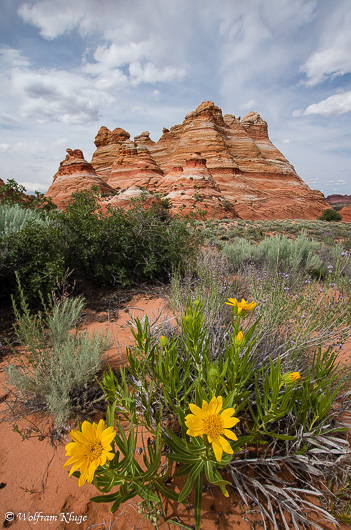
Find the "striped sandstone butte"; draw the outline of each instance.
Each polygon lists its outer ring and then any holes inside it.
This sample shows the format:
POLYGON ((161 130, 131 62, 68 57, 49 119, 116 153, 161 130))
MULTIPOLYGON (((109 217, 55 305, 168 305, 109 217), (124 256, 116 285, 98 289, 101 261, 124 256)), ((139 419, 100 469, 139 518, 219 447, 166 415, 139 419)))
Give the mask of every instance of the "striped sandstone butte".
POLYGON ((146 130, 131 141, 129 133, 120 128, 111 131, 102 126, 95 139, 96 150, 90 164, 97 177, 115 191, 115 195, 107 201, 118 206, 125 204, 130 187, 133 196, 147 192, 169 200, 172 212, 181 212, 185 213, 202 211, 205 217, 253 219, 315 219, 329 206, 321 192, 311 190, 296 173, 294 168, 269 139, 267 124, 255 111, 241 119, 229 114, 223 115, 220 108, 210 101, 202 103, 196 110, 186 115, 182 124, 164 130, 161 137, 155 144, 146 130))
POLYGON ((85 160, 82 151, 78 149, 66 149, 67 154, 65 159, 61 162, 58 170, 53 178, 53 182, 46 194, 57 206, 62 207, 67 203, 70 198, 72 193, 85 189, 89 189, 93 186, 97 187, 101 194, 111 194, 113 191, 96 173, 92 165, 85 160))

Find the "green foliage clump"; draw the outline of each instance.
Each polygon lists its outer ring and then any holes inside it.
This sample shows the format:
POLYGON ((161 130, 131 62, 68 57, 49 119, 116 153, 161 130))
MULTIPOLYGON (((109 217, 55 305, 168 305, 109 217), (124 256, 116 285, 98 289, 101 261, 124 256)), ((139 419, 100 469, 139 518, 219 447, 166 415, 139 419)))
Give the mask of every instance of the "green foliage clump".
POLYGON ((332 208, 330 209, 328 209, 324 210, 322 214, 318 219, 324 221, 329 221, 327 222, 333 221, 337 222, 342 220, 342 215, 334 209, 332 208))
MULTIPOLYGON (((112 286, 155 281, 167 281, 172 268, 183 268, 184 264, 195 256, 199 238, 188 228, 186 220, 172 219, 168 216, 167 205, 152 205, 147 208, 143 202, 136 202, 129 210, 108 208, 104 213, 99 206, 99 195, 93 190, 74 193, 65 211, 52 211, 40 217, 33 211, 32 219, 21 206, 11 207, 19 219, 12 222, 11 229, 0 237, 0 274, 4 291, 2 294, 11 293, 16 285, 15 274, 19 274, 26 296, 35 299, 39 290, 48 293, 52 290, 68 268, 73 272, 72 279, 77 280, 84 287, 84 282, 93 282, 98 285, 112 286)), ((1 210, 8 211, 9 206, 2 206, 1 210)))
POLYGON ((94 396, 94 380, 101 371, 103 355, 111 342, 106 335, 96 333, 92 336, 76 329, 84 304, 80 298, 51 301, 44 311, 37 314, 31 314, 23 293, 19 287, 21 296, 20 309, 13 302, 16 319, 15 331, 20 351, 12 350, 17 360, 8 364, 5 370, 8 382, 13 390, 10 391, 13 398, 11 415, 13 420, 35 412, 52 414, 57 430, 63 429, 70 416, 91 413, 102 398, 96 387, 94 396))
POLYGON ((147 208, 142 201, 136 201, 129 210, 111 208, 104 214, 98 206, 97 197, 94 191, 75 193, 61 217, 63 226, 70 244, 68 266, 89 279, 108 285, 120 284, 125 285, 137 282, 148 282, 153 280, 164 281, 174 267, 179 266, 194 255, 196 241, 188 229, 185 221, 169 218, 165 209, 156 205, 147 208))
MULTIPOLYGON (((0 261, 1 295, 8 295, 14 292, 16 288, 16 273, 20 277, 23 284, 23 288, 28 298, 37 298, 39 291, 49 294, 56 284, 56 280, 62 278, 66 269, 65 258, 66 242, 62 234, 62 230, 59 224, 47 218, 46 222, 40 219, 28 220, 21 226, 12 225, 12 229, 7 229, 7 234, 0 238, 0 261)), ((22 212, 23 219, 27 217, 26 212, 19 207, 11 207, 22 212)))

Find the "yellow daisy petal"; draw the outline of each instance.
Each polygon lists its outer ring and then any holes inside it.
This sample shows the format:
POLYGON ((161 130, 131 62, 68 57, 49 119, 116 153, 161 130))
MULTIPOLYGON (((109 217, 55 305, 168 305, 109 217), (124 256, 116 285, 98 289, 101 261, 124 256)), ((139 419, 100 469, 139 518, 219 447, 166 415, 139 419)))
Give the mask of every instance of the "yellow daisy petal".
POLYGON ((239 419, 235 417, 230 417, 232 418, 229 418, 224 421, 223 422, 223 427, 229 429, 235 426, 240 421, 239 419))
POLYGON ((91 423, 87 421, 84 421, 81 426, 81 431, 84 435, 88 435, 89 436, 91 434, 92 430, 93 427, 91 423))
POLYGON ((220 415, 221 418, 225 421, 231 417, 235 412, 235 409, 233 408, 229 408, 224 410, 223 411, 220 415))
POLYGON ((233 454, 234 452, 229 443, 224 437, 220 436, 219 436, 217 440, 218 442, 221 446, 224 451, 225 452, 229 454, 233 454))
POLYGON ((88 441, 88 439, 82 432, 73 430, 70 433, 70 435, 73 441, 82 444, 86 444, 88 441))
POLYGON ((73 463, 72 467, 69 472, 69 477, 71 477, 71 476, 75 471, 79 469, 83 462, 83 460, 80 460, 78 461, 74 463, 73 463))
POLYGON ((228 429, 224 429, 223 432, 224 435, 228 438, 232 440, 237 441, 238 439, 236 435, 231 431, 228 429))
POLYGON ((223 454, 223 450, 221 446, 218 442, 214 440, 212 443, 212 447, 217 461, 220 462, 221 462, 223 454))
POLYGON ((191 411, 195 416, 200 416, 198 417, 203 418, 205 415, 202 409, 196 405, 194 404, 189 404, 189 407, 191 411))
POLYGON ((73 430, 70 434, 73 441, 66 445, 66 456, 70 456, 70 459, 64 464, 64 468, 69 465, 73 465, 70 471, 70 477, 74 471, 80 468, 79 486, 81 486, 86 482, 92 483, 96 469, 101 465, 105 465, 107 460, 111 460, 115 457, 110 444, 116 435, 116 431, 111 427, 104 429, 105 425, 103 420, 100 420, 99 424, 84 421, 81 427, 83 432, 73 430))

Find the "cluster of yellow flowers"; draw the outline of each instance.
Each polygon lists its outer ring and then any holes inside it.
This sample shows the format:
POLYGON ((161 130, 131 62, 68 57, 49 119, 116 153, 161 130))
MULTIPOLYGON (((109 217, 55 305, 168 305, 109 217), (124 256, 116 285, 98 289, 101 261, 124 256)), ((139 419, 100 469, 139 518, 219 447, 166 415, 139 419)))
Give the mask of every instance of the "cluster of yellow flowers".
MULTIPOLYGON (((81 431, 71 430, 70 435, 73 441, 66 445, 66 456, 70 457, 63 467, 72 465, 69 475, 80 468, 79 486, 82 486, 85 482, 92 483, 95 472, 98 467, 105 465, 107 461, 111 461, 114 457, 111 445, 116 435, 116 431, 111 427, 105 428, 104 420, 100 420, 98 424, 84 421, 81 427, 81 431)), ((238 437, 230 430, 241 420, 233 416, 235 412, 234 408, 223 409, 223 396, 214 397, 208 402, 203 399, 201 408, 195 404, 188 405, 192 413, 185 416, 185 423, 188 429, 187 434, 192 437, 205 437, 205 442, 211 444, 217 461, 221 462, 224 453, 233 454, 233 449, 226 438, 236 441, 238 437)), ((237 315, 253 310, 257 304, 253 301, 249 304, 243 297, 240 303, 236 298, 229 298, 226 304, 234 307, 237 315)), ((295 383, 301 377, 299 372, 294 372, 283 375, 283 383, 287 385, 295 383)), ((244 336, 241 330, 236 337, 236 341, 239 346, 244 343, 244 336)), ((161 347, 167 346, 169 340, 161 335, 160 342, 161 347)))

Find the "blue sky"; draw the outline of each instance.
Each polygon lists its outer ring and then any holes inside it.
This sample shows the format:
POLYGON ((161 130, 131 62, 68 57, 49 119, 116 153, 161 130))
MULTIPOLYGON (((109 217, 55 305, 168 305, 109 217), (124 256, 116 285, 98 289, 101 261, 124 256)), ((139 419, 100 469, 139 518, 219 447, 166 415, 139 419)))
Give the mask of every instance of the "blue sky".
POLYGON ((94 139, 102 124, 111 129, 122 127, 134 137, 147 129, 156 142, 161 135, 162 129, 182 122, 185 115, 204 101, 211 100, 225 112, 244 117, 251 110, 259 112, 268 123, 270 139, 294 166, 297 172, 312 189, 319 189, 326 195, 333 193, 351 194, 351 0, 40 0, 34 1, 0 0, 0 133, 1 179, 13 178, 29 190, 47 191, 67 148, 82 149, 88 161, 95 150, 94 139))

